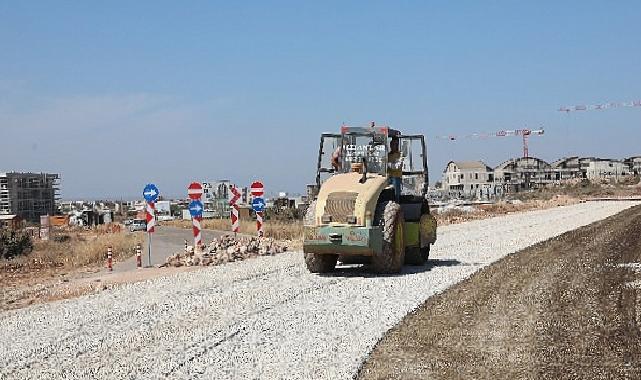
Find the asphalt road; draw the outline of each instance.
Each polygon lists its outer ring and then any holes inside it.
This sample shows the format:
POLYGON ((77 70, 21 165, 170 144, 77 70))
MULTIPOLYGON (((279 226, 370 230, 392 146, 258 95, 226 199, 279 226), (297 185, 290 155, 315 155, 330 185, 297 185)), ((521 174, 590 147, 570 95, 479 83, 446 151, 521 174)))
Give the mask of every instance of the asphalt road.
MULTIPOLYGON (((184 241, 187 240, 188 245, 193 246, 193 233, 191 229, 185 229, 161 225, 156 227, 151 240, 151 266, 164 263, 167 257, 184 250, 184 241)), ((114 272, 124 272, 136 269, 136 257, 134 256, 123 262, 114 264, 114 272)), ((228 232, 209 230, 202 230, 202 237, 204 242, 207 243, 212 240, 228 233, 228 232)), ((148 249, 149 245, 148 234, 145 232, 133 232, 145 235, 145 241, 142 252, 142 258, 143 266, 149 267, 149 258, 148 249)))

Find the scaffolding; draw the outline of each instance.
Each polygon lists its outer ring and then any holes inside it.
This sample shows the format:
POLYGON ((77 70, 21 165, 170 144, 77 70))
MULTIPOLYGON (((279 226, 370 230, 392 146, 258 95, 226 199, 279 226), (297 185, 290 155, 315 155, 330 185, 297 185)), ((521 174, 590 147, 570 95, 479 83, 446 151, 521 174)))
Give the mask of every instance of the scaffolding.
POLYGON ((24 219, 31 222, 38 222, 41 215, 54 215, 56 211, 56 206, 60 199, 59 192, 60 178, 58 174, 42 173, 27 173, 10 172, 6 173, 0 173, 0 214, 11 214, 18 215, 24 219))

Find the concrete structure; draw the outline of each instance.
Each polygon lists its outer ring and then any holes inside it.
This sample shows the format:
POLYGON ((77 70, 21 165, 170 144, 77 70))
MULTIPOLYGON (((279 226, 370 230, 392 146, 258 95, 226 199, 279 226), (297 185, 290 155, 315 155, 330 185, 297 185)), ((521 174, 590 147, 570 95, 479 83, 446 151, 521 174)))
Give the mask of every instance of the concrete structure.
POLYGON ((26 220, 32 222, 38 222, 41 215, 53 215, 56 211, 56 204, 58 200, 59 174, 35 173, 26 173, 8 172, 6 173, 0 173, 0 214, 12 214, 17 215, 26 220))
POLYGON ((554 183, 553 178, 553 171, 550 164, 538 158, 532 157, 521 157, 519 158, 511 159, 504 162, 494 169, 495 179, 496 186, 501 188, 504 193, 510 193, 522 191, 540 187, 554 183))
POLYGON ((596 182, 619 182, 629 177, 632 173, 628 165, 621 160, 596 158, 592 157, 588 157, 579 159, 581 172, 584 173, 583 178, 586 178, 591 181, 596 182))
POLYGON ((553 179, 555 184, 559 184, 565 181, 568 181, 580 179, 584 177, 583 173, 580 168, 579 157, 574 156, 572 157, 565 157, 553 162, 550 164, 553 174, 553 179))
POLYGON ((637 176, 641 176, 641 156, 634 156, 624 160, 625 163, 628 167, 632 175, 637 176))
POLYGON ((436 197, 440 199, 453 198, 476 198, 481 199, 540 188, 575 183, 585 180, 598 183, 624 181, 634 176, 641 176, 641 156, 634 156, 623 160, 573 156, 562 158, 550 163, 536 157, 525 157, 509 159, 492 169, 482 162, 478 161, 449 161, 443 173, 441 189, 436 197))
POLYGON ((475 196, 480 197, 484 194, 495 193, 494 188, 494 174, 492 168, 480 161, 450 161, 447 165, 443 173, 442 182, 442 186, 443 190, 452 194, 458 194, 458 196, 469 197, 475 196))
POLYGON ((1 215, 0 216, 0 228, 5 228, 10 229, 17 230, 23 227, 23 221, 20 217, 16 215, 7 214, 3 214, 1 215))

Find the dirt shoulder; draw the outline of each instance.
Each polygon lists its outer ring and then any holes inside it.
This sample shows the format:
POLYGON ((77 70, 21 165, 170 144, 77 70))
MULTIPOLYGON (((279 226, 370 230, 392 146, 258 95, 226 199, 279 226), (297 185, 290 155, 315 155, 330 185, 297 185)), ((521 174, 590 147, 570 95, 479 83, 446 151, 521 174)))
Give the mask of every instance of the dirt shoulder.
POLYGON ((84 295, 96 293, 113 287, 117 285, 142 281, 162 276, 166 276, 181 272, 197 270, 197 267, 167 268, 158 268, 154 267, 119 273, 112 273, 101 267, 92 267, 83 269, 69 271, 61 269, 48 269, 40 271, 37 275, 31 273, 18 278, 5 278, 9 276, 0 276, 0 311, 22 308, 30 305, 78 297, 84 295))
POLYGON ((607 219, 536 245, 509 256, 443 293, 431 298, 386 335, 379 343, 358 374, 360 379, 394 378, 399 379, 433 378, 442 379, 477 378, 571 378, 575 379, 612 378, 641 378, 641 210, 638 206, 607 219))

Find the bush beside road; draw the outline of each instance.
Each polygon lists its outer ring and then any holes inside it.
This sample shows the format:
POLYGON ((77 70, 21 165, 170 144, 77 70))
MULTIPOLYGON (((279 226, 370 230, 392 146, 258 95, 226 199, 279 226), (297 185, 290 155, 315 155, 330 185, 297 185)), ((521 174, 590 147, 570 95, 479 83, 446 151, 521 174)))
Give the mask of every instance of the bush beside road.
MULTIPOLYGON (((143 242, 144 236, 138 233, 134 234, 124 232, 108 233, 104 231, 63 231, 55 233, 50 241, 34 241, 33 252, 16 256, 10 259, 0 260, 0 310, 22 307, 33 303, 54 299, 67 298, 57 292, 51 293, 52 289, 61 284, 68 282, 70 278, 83 274, 99 272, 104 269, 107 247, 111 245, 113 249, 113 258, 114 262, 122 261, 134 255, 136 245, 143 242)), ((68 296, 75 296, 77 293, 68 293, 68 296)))

